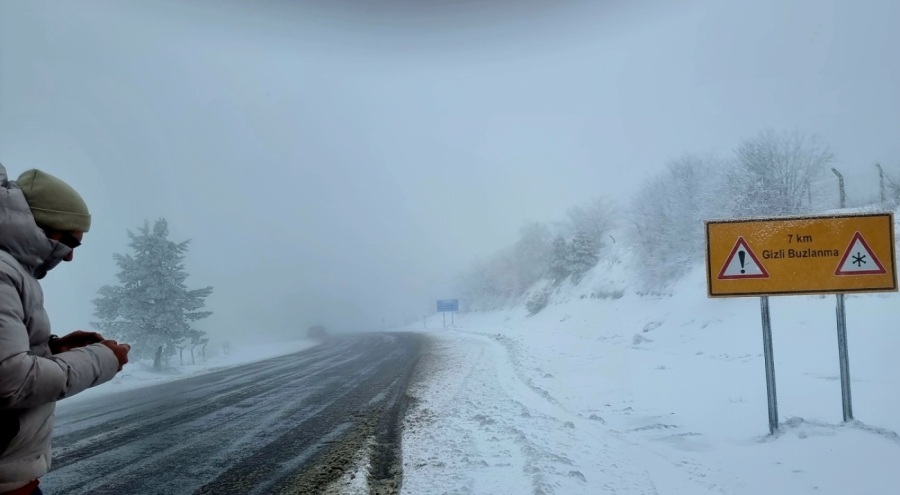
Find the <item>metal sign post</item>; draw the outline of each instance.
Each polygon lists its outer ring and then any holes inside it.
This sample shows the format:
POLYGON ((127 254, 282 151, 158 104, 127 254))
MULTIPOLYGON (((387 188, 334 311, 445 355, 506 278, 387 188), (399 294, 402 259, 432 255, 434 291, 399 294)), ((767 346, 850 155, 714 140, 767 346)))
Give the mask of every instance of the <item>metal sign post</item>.
POLYGON ((778 429, 778 422, 777 399, 774 364, 773 347, 771 327, 771 323, 768 296, 760 297, 762 322, 765 365, 768 406, 768 414, 770 434, 774 434, 778 429))
POLYGON ((840 376, 842 396, 843 418, 844 422, 853 421, 852 404, 849 370, 849 361, 847 343, 846 315, 844 301, 844 294, 836 294, 837 302, 836 306, 837 324, 840 376))
POLYGON ((442 313, 443 321, 443 327, 447 329, 446 322, 446 313, 449 312, 451 313, 451 317, 452 325, 456 325, 453 321, 453 313, 459 310, 459 303, 458 299, 449 299, 447 300, 437 300, 437 311, 442 313))

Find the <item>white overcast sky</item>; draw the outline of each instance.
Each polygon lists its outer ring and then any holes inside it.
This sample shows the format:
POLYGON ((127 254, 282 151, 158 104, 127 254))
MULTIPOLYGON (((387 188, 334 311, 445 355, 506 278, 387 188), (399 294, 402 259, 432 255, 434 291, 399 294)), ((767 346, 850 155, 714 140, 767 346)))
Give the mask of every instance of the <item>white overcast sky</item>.
POLYGON ((0 160, 14 177, 29 167, 43 168, 78 187, 94 213, 94 226, 73 263, 56 269, 46 280, 47 304, 58 333, 90 325, 95 289, 114 280, 113 252, 125 252, 126 230, 159 217, 169 218, 174 240, 193 239, 188 265, 191 286, 215 285, 209 304, 216 314, 200 327, 218 335, 286 335, 317 321, 369 329, 427 312, 437 297, 452 297, 447 283, 473 260, 511 243, 524 220, 557 220, 570 205, 607 195, 625 208, 639 184, 683 152, 724 152, 765 128, 816 133, 838 153, 837 166, 851 177, 872 177, 875 162, 900 166, 900 29, 900 2, 811 0, 523 2, 502 1, 487 9, 476 2, 354 1, 110 1, 32 2, 0 1, 0 160))

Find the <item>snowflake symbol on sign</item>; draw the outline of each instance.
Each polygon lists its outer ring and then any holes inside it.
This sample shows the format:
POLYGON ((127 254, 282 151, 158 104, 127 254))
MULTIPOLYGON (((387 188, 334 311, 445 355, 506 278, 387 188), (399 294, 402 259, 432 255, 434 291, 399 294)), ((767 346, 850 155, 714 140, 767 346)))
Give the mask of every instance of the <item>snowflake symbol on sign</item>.
POLYGON ((852 263, 856 264, 861 267, 862 265, 868 263, 865 261, 866 255, 859 253, 858 253, 853 257, 853 261, 852 263))

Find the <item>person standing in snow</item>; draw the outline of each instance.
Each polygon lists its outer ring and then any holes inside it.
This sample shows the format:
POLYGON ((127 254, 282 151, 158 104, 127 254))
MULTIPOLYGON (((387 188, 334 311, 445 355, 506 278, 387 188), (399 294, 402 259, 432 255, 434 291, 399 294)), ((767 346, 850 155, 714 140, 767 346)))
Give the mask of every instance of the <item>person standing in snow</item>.
POLYGON ((98 333, 77 331, 62 337, 52 335, 48 316, 43 306, 43 293, 38 281, 62 261, 73 261, 75 248, 80 245, 84 234, 89 230, 91 217, 83 199, 71 186, 56 177, 38 170, 25 171, 16 181, 8 180, 6 169, 0 164, 0 495, 40 495, 39 480, 50 468, 51 439, 56 401, 111 380, 126 363, 130 346, 105 339, 98 333))

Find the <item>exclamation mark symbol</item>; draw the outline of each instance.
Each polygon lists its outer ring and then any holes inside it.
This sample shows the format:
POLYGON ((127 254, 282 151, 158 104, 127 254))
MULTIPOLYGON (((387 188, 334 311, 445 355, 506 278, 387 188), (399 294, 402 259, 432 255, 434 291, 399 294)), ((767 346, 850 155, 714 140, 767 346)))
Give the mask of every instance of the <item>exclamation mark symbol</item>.
POLYGON ((741 270, 741 274, 745 274, 745 268, 744 270, 745 264, 745 260, 746 252, 742 250, 738 252, 738 254, 739 258, 742 269, 741 270))

